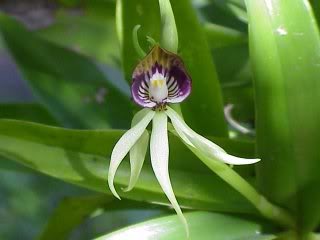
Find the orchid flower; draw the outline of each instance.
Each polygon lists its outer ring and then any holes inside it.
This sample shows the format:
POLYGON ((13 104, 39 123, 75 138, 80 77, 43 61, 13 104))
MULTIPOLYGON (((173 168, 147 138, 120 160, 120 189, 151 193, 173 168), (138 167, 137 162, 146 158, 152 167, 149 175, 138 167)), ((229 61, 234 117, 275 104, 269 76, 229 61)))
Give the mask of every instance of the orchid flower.
POLYGON ((152 167, 159 184, 186 228, 188 234, 188 229, 186 220, 183 215, 175 196, 170 181, 168 169, 169 152, 168 137, 168 118, 169 118, 177 134, 185 144, 195 149, 205 156, 213 161, 221 161, 228 164, 237 165, 256 163, 260 159, 246 159, 233 156, 228 154, 220 147, 209 140, 193 131, 184 121, 182 117, 169 106, 170 104, 179 103, 186 99, 191 94, 191 79, 186 70, 181 58, 175 54, 163 49, 159 45, 155 45, 150 52, 137 66, 133 71, 131 91, 134 102, 143 107, 134 117, 132 121, 132 128, 125 133, 116 144, 112 152, 108 178, 108 182, 112 193, 118 198, 120 198, 114 187, 114 179, 116 171, 124 157, 130 152, 130 156, 131 174, 128 186, 124 191, 129 191, 134 187, 137 181, 146 155, 149 139, 149 134, 146 128, 152 120, 152 128, 150 140, 150 150, 152 167))

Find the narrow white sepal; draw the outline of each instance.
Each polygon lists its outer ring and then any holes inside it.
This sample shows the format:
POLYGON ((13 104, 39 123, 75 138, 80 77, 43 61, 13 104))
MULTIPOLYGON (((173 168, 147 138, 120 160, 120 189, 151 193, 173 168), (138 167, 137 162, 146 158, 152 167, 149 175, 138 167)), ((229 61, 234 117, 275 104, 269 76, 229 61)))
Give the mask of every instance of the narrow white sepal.
POLYGON ((114 187, 113 181, 114 181, 115 174, 121 162, 126 155, 133 146, 141 136, 148 125, 156 113, 150 109, 143 118, 133 127, 126 132, 118 141, 113 149, 111 156, 110 167, 109 165, 108 181, 109 187, 114 196, 115 196, 120 199, 120 198, 116 191, 114 187))
POLYGON ((180 137, 185 143, 202 152, 206 156, 211 159, 219 160, 228 164, 239 165, 252 164, 261 160, 259 159, 249 159, 233 156, 227 153, 220 147, 209 140, 200 135, 193 131, 175 111, 171 108, 167 106, 167 114, 171 120, 172 124, 180 137))
POLYGON ((134 115, 131 122, 131 128, 133 127, 143 119, 148 113, 148 112, 152 111, 148 108, 143 108, 134 115))
POLYGON ((149 140, 149 134, 147 130, 145 130, 142 135, 130 150, 130 157, 131 173, 129 183, 127 187, 122 190, 125 192, 132 190, 137 182, 144 162, 147 151, 149 140))
POLYGON ((153 119, 152 131, 151 135, 150 144, 151 164, 157 179, 161 187, 175 210, 177 214, 184 226, 186 230, 187 235, 189 236, 189 230, 187 222, 183 214, 175 197, 171 184, 169 176, 168 166, 169 152, 168 138, 167 125, 167 115, 163 112, 157 112, 153 119))
MULTIPOLYGON (((149 140, 149 134, 147 130, 144 130, 143 134, 142 135, 130 150, 129 155, 130 153, 130 161, 131 171, 129 183, 127 187, 122 189, 125 193, 133 189, 139 177, 145 158, 148 146, 149 140)), ((134 127, 150 110, 151 109, 144 108, 135 114, 133 118, 131 123, 131 127, 134 127)))

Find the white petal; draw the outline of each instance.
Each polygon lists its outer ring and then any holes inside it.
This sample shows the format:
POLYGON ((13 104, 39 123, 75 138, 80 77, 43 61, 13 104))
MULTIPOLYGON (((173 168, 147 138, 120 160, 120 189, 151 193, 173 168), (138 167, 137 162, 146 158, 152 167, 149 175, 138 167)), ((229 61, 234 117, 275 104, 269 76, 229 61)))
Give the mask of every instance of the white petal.
POLYGON ((236 157, 231 155, 227 153, 220 147, 209 140, 200 135, 193 131, 175 111, 168 106, 166 112, 179 136, 180 136, 185 143, 198 150, 207 157, 211 159, 219 160, 226 163, 231 164, 237 165, 252 164, 261 160, 259 159, 249 159, 236 157))
POLYGON ((108 180, 109 187, 111 191, 116 197, 120 199, 120 198, 115 189, 114 186, 113 182, 116 171, 120 164, 123 159, 127 154, 132 147, 137 141, 140 138, 147 126, 155 115, 155 111, 149 110, 147 114, 143 117, 139 123, 138 123, 132 128, 125 133, 116 144, 112 151, 110 165, 109 167, 108 180))
POLYGON ((131 127, 135 126, 135 125, 143 119, 148 113, 148 112, 152 111, 148 108, 143 108, 143 109, 137 112, 133 117, 131 123, 131 127))
POLYGON ((150 143, 150 150, 152 167, 161 187, 175 210, 186 229, 187 235, 189 234, 188 225, 186 220, 182 213, 182 212, 176 199, 172 188, 169 176, 168 168, 169 150, 168 140, 167 125, 167 115, 163 112, 157 112, 153 119, 153 124, 150 143))
POLYGON ((145 130, 142 135, 130 150, 130 157, 131 173, 129 182, 128 187, 122 190, 126 192, 129 191, 133 189, 139 177, 145 158, 147 151, 149 140, 149 134, 147 130, 145 130))
MULTIPOLYGON (((133 189, 139 177, 145 158, 148 146, 149 140, 149 134, 147 130, 144 130, 143 134, 142 135, 130 150, 130 161, 131 171, 129 183, 127 187, 122 190, 126 192, 129 191, 133 189)), ((131 127, 135 126, 150 110, 145 108, 135 114, 133 118, 131 123, 131 127)))

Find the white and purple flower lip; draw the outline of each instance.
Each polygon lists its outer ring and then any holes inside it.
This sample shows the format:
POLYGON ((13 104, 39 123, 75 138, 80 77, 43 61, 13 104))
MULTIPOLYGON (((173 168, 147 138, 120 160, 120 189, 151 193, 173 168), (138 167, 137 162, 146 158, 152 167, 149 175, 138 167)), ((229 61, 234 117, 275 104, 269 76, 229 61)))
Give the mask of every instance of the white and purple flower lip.
POLYGON ((187 98, 191 91, 191 79, 184 66, 182 59, 177 55, 163 49, 158 45, 155 45, 150 52, 137 66, 133 71, 131 91, 134 102, 143 107, 147 108, 160 109, 170 103, 177 103, 181 102, 187 98))

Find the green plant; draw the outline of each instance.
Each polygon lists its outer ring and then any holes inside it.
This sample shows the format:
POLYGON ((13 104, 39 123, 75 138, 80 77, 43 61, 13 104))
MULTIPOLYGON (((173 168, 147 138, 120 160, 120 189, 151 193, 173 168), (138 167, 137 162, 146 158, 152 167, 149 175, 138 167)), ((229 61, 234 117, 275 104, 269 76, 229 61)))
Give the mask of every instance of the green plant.
MULTIPOLYGON (((38 104, 1 104, 0 121, 0 156, 20 163, 37 171, 97 192, 89 197, 75 197, 60 204, 39 239, 66 239, 70 233, 82 220, 101 208, 106 212, 116 209, 147 208, 143 203, 167 205, 168 201, 162 191, 161 186, 181 219, 186 220, 191 239, 319 239, 320 203, 320 156, 317 145, 320 141, 320 80, 320 38, 318 25, 319 5, 316 1, 298 0, 238 0, 193 2, 180 0, 135 0, 117 0, 116 4, 112 1, 94 1, 86 3, 87 15, 81 19, 73 19, 84 33, 93 26, 103 30, 102 21, 113 35, 117 32, 120 48, 112 37, 99 31, 90 33, 90 44, 79 41, 80 53, 70 50, 70 41, 59 38, 64 32, 63 23, 35 32, 28 31, 21 24, 4 14, 0 13, 0 30, 4 43, 36 97, 38 104), (112 150, 119 139, 130 126, 132 116, 140 109, 130 102, 129 87, 135 67, 152 47, 158 45, 183 59, 185 69, 192 78, 192 92, 187 100, 172 108, 161 105, 154 107, 164 112, 156 115, 151 109, 138 112, 132 123, 133 129, 148 117, 156 124, 167 124, 167 114, 173 123, 168 125, 169 135, 170 157, 169 171, 175 197, 168 189, 168 171, 158 171, 151 152, 152 167, 147 152, 148 133, 146 121, 137 134, 144 136, 131 164, 133 176, 127 162, 122 163, 114 177, 115 172, 123 157, 136 142, 131 142, 119 158, 111 157, 112 150), (229 166, 222 162, 230 157, 218 158, 222 152, 213 142, 240 159, 262 159, 254 166, 229 166), (120 84, 107 78, 96 62, 106 63, 118 69, 122 67, 127 84, 120 84), (112 182, 118 187, 126 187, 130 180, 129 191, 119 191, 122 201, 113 198, 112 193, 116 195, 112 182), (153 167, 159 180, 161 188, 152 173, 153 167), (109 179, 110 191, 106 185, 110 162, 109 179), (62 227, 58 222, 62 217, 66 223, 62 227), (99 48, 109 50, 102 56, 99 48), (218 149, 215 155, 210 152, 214 148, 218 149), (183 211, 182 216, 176 197, 183 211), (146 155, 145 166, 141 166, 146 155), (110 12, 110 6, 117 10, 110 12), (197 15, 201 15, 201 23, 197 15)), ((186 233, 178 217, 174 214, 133 225, 107 234, 96 239, 186 239, 186 233)), ((63 16, 62 21, 71 21, 63 16)), ((157 142, 163 149, 165 144, 157 142)))

